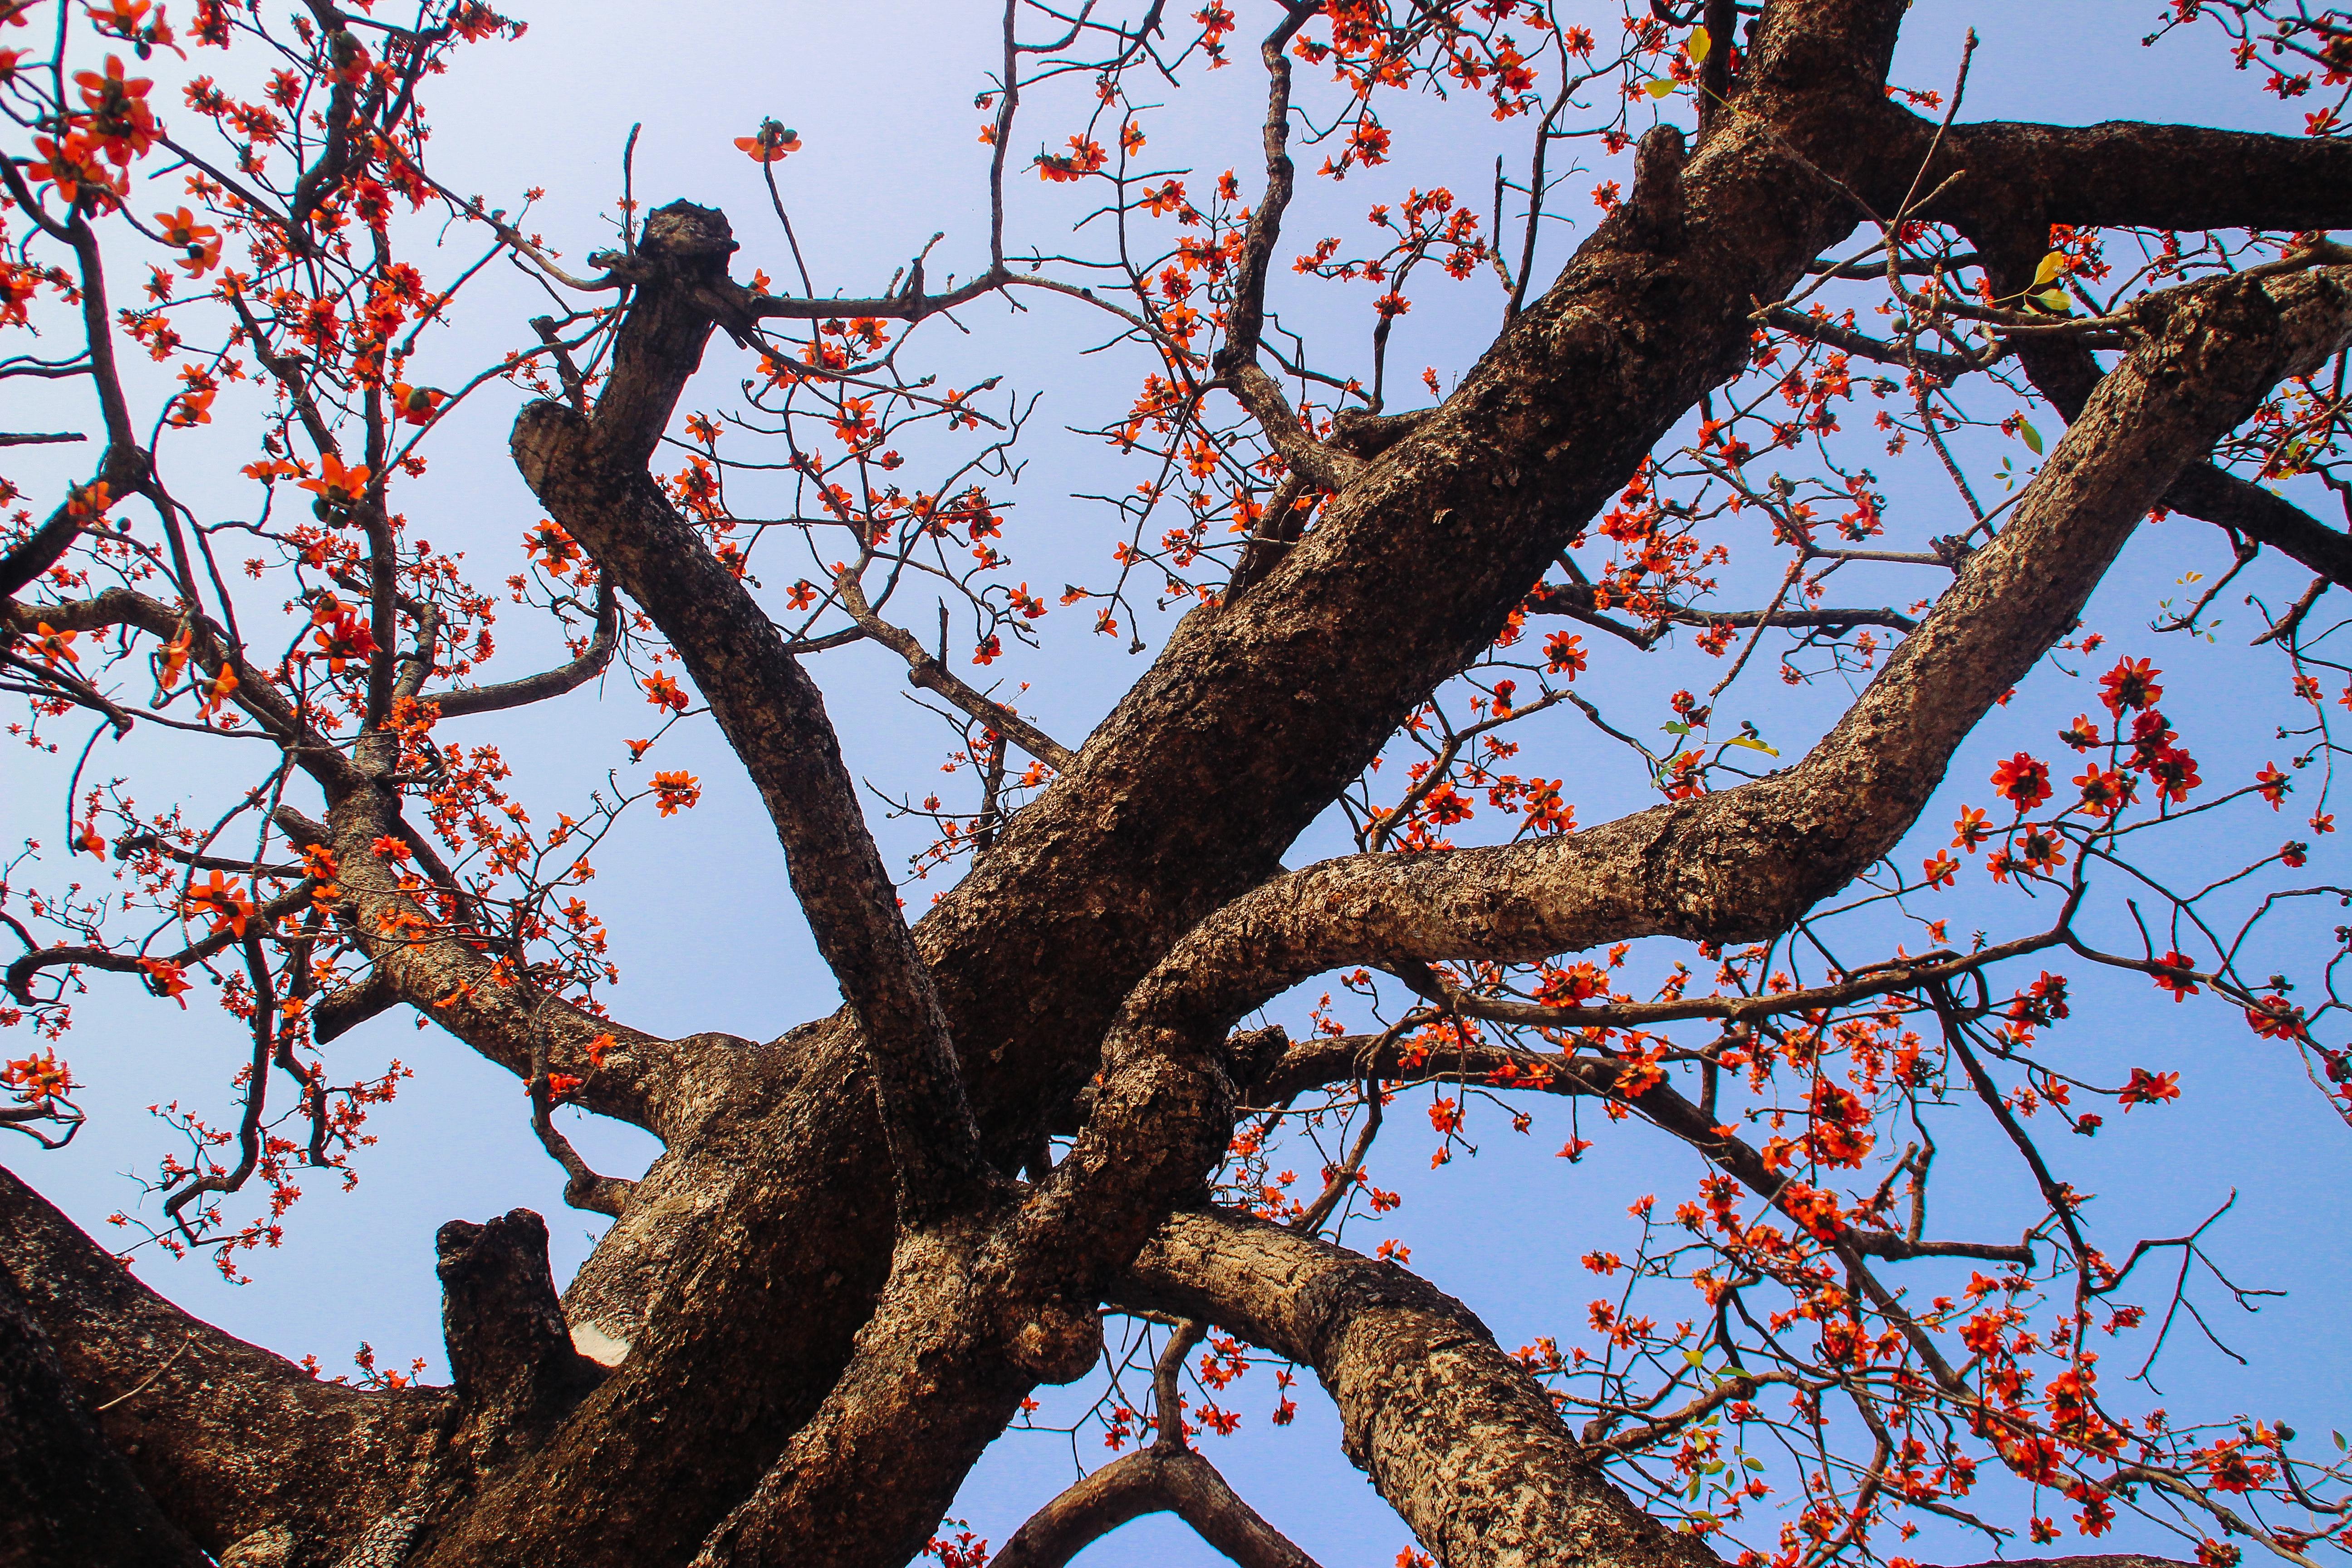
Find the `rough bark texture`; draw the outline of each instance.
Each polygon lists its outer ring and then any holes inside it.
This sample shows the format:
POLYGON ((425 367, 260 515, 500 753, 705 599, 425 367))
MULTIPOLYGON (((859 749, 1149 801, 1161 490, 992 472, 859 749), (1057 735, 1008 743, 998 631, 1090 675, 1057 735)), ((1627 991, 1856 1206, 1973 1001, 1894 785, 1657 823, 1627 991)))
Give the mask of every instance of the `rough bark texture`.
POLYGON ((1470 1309, 1403 1269, 1244 1215, 1205 1213, 1173 1215, 1154 1237, 1120 1289, 1121 1302, 1213 1321, 1252 1342, 1313 1367, 1340 1411, 1346 1451, 1446 1568, 1497 1568, 1605 1562, 1629 1568, 1713 1568, 1716 1559, 1700 1542, 1656 1524, 1603 1479, 1558 1416, 1548 1394, 1502 1350, 1470 1309))
POLYGON ((575 1351, 556 1295, 548 1262, 546 1225, 535 1212, 519 1208, 484 1224, 451 1220, 436 1235, 437 1273, 444 1289, 445 1342, 466 1425, 457 1436, 462 1445, 488 1450, 515 1438, 528 1438, 566 1412, 602 1378, 597 1365, 575 1351))
MULTIPOLYGON (((434 935, 375 840, 404 836, 383 737, 346 758, 254 678, 238 700, 301 751, 330 806, 323 824, 280 813, 288 835, 336 853, 335 915, 375 959, 373 977, 320 1008, 322 1033, 402 1001, 521 1076, 544 1067, 582 1078, 584 1104, 653 1129, 667 1145, 557 1310, 536 1215, 451 1224, 441 1237, 455 1392, 341 1390, 184 1317, 0 1172, 0 1439, 68 1457, 106 1441, 59 1501, 179 1552, 141 1501, 200 1550, 255 1567, 354 1563, 894 1563, 907 1559, 1033 1384, 1085 1369, 1103 1300, 1197 1317, 1314 1367, 1340 1408, 1349 1452, 1448 1568, 1528 1563, 1706 1568, 1715 1560, 1609 1488, 1541 1392, 1463 1305, 1402 1270, 1269 1225, 1193 1207, 1232 1131, 1230 1024, 1286 985, 1336 965, 1531 958, 1655 932, 1727 942, 1776 932, 1885 853, 1911 824, 1971 726, 2059 638, 2152 505, 2200 508, 2345 581, 2344 538, 2195 465, 2270 389, 2352 338, 2346 271, 2321 268, 2173 291, 2140 310, 2141 343, 2105 379, 2080 348, 2032 347, 2025 363, 2074 422, 2023 501, 1829 735, 1798 765, 1745 787, 1514 848, 1341 859, 1284 875, 1279 858, 1435 687, 1481 654, 1553 560, 1692 405, 1746 365, 1760 302, 1783 299, 1825 249, 1918 192, 1979 244, 2001 287, 2038 259, 2050 223, 2314 228, 2352 217, 2352 147, 2169 127, 1955 125, 1929 159, 1935 127, 1885 101, 1897 0, 1769 4, 1732 76, 1727 5, 1702 140, 1645 140, 1635 189, 1437 409, 1281 443, 1331 489, 1309 533, 1245 562, 1224 605, 1198 609, 1075 756, 1037 734, 1015 738, 1064 769, 909 932, 814 686, 752 595, 672 508, 646 468, 715 328, 739 331, 766 307, 726 279, 726 219, 682 203, 657 212, 613 277, 628 287, 610 372, 593 412, 537 403, 516 422, 513 456, 536 495, 675 646, 768 807, 797 897, 848 1005, 763 1046, 713 1035, 663 1041, 500 983, 481 951, 434 935), (1048 1127, 1077 1134, 1050 1173, 1035 1155, 1048 1127), (31 1397, 61 1374, 80 1401, 31 1397)), ((1182 1454, 1156 1451, 1112 1468, 1006 1550, 1010 1562, 1059 1562, 1101 1521, 1171 1507, 1244 1562, 1307 1564, 1182 1454)), ((113 592, 74 607, 7 605, 8 626, 178 627, 170 606, 113 592)), ((1756 1181, 1745 1152, 1655 1095, 1641 1108, 1756 1181)), ((1227 384, 1279 423, 1280 386, 1238 361, 1227 384)), ((584 679, 610 651, 602 611, 597 647, 530 691, 584 679)), ((489 689, 449 699, 459 711, 528 695, 489 689)))
POLYGON ((289 1546, 286 1568, 329 1564, 374 1520, 427 1479, 446 1448, 457 1405, 451 1391, 429 1387, 372 1394, 319 1381, 300 1368, 192 1319, 147 1288, 12 1173, 0 1169, 0 1272, 44 1333, 115 1452, 123 1457, 145 1494, 199 1547, 218 1556, 246 1539, 282 1531, 289 1546))
POLYGON ((128 1462, 105 1440, 50 1342, 7 1279, 0 1275, 0 1561, 22 1568, 203 1568, 207 1560, 142 1490, 128 1462))

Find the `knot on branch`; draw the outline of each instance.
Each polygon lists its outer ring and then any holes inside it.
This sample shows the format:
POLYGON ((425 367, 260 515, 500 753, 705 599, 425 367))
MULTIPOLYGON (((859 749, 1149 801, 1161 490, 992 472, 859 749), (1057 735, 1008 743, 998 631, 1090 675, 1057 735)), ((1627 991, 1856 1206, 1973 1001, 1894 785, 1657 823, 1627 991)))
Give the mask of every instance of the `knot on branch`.
POLYGON ((1639 244, 1645 249, 1656 250, 1672 247, 1681 239, 1685 207, 1681 179, 1687 152, 1682 131, 1671 124, 1660 124, 1643 136, 1637 147, 1633 191, 1628 205, 1631 222, 1639 244))
POLYGON ((1286 1031, 1281 1026, 1269 1026, 1264 1028, 1234 1034, 1225 1041, 1227 1076, 1239 1092, 1246 1094, 1265 1078, 1287 1051, 1289 1041, 1286 1031))
POLYGON ((1057 1300, 1036 1303, 1011 1328, 1006 1347, 1008 1357, 1023 1371, 1046 1384, 1059 1385, 1075 1382, 1093 1368, 1102 1351, 1103 1338, 1100 1314, 1090 1307, 1057 1300))
POLYGON ((731 225, 722 211, 678 200, 653 211, 646 221, 639 246, 642 254, 680 260, 728 257, 740 247, 731 234, 731 225))
POLYGON ((577 460, 592 428, 587 417, 556 401, 541 399, 526 404, 518 415, 509 437, 510 453, 527 484, 537 491, 577 460))
POLYGON ((453 1219, 436 1233, 437 1274, 444 1287, 444 1339, 463 1411, 461 1435, 487 1446, 507 1434, 540 1431, 568 1410, 603 1377, 599 1366, 575 1351, 551 1280, 546 1226, 539 1214, 520 1207, 482 1225, 453 1219))

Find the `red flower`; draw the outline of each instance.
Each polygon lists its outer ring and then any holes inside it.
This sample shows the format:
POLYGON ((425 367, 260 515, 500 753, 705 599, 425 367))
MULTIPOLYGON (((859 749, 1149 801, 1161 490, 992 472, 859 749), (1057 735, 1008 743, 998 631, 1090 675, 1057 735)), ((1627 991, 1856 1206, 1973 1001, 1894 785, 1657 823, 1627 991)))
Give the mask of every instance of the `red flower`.
POLYGON ((2289 1005, 2283 997, 2272 996, 2260 999, 2256 1005, 2246 1008, 2245 1014, 2249 1026, 2258 1036, 2267 1038, 2293 1039, 2301 1036, 2304 1028, 2301 1010, 2289 1005))
POLYGON ((1567 674, 1571 680, 1586 668, 1587 657, 1579 636, 1554 632, 1547 640, 1544 651, 1550 672, 1567 674))
POLYGON ((2158 962, 2179 972, 2157 973, 2154 977, 2156 985, 2172 993, 2176 1003, 2185 1000, 2187 996, 2198 994, 2200 987, 2190 976, 2194 965, 2187 956, 2176 951, 2169 951, 2158 962))
POLYGON ((2147 1069, 2135 1068, 2126 1087, 2118 1092, 2117 1099, 2126 1109, 2137 1103, 2157 1103, 2177 1100, 2180 1094, 2178 1086, 2179 1073, 2150 1073, 2147 1069))
POLYGON ((446 393, 435 389, 395 383, 393 387, 394 405, 400 418, 407 423, 421 426, 430 424, 436 407, 448 396, 446 393))
POLYGON ((2021 812, 2032 809, 2051 797, 2049 769, 2046 764, 2021 751, 2011 759, 2000 763, 1993 772, 1990 782, 1999 793, 2015 804, 2021 812))
POLYGON ((221 871, 214 870, 208 883, 191 886, 182 908, 184 915, 210 917, 215 932, 225 930, 241 939, 256 907, 244 896, 241 883, 224 879, 221 871))
POLYGON ((2082 807, 2096 816, 2110 816, 2132 800, 2136 787, 2133 780, 2122 773, 2093 766, 2073 780, 2082 792, 2082 807))
POLYGON ((1952 860, 1945 850, 1938 850, 1934 858, 1924 862, 1924 870, 1930 889, 1955 886, 1958 863, 1952 860))

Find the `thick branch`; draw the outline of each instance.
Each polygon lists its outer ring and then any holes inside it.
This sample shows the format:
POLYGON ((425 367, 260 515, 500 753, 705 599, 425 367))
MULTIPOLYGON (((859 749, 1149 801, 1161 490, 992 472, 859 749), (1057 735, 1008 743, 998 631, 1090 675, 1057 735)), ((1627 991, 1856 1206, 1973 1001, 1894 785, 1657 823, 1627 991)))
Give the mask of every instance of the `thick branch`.
POLYGON ((940 1003, 900 914, 894 887, 871 839, 819 692, 746 588, 671 508, 645 468, 713 326, 693 294, 696 285, 718 276, 733 245, 723 216, 678 202, 654 215, 640 254, 658 263, 623 323, 610 378, 592 419, 551 401, 528 405, 516 424, 511 445, 520 471, 559 522, 590 551, 607 577, 637 599, 676 647, 759 790, 786 854, 791 883, 822 952, 856 1013, 877 1066, 886 1133, 903 1202, 920 1207, 958 1194, 980 1175, 975 1140, 940 1003))
POLYGON ((444 1336, 465 1425, 458 1439, 484 1453, 503 1442, 533 1437, 563 1414, 603 1377, 599 1366, 575 1352, 551 1282, 545 1222, 530 1209, 517 1209, 483 1224, 454 1220, 441 1226, 436 1237, 437 1272, 444 1288, 444 1336))
MULTIPOLYGON (((2188 231, 2240 227, 2295 232, 2352 226, 2352 145, 2339 141, 2130 121, 2109 121, 2081 128, 2000 121, 1954 125, 1935 159, 1917 178, 1916 189, 1930 192, 1956 170, 1968 175, 1924 214, 1931 218, 1989 213, 1998 205, 2081 226, 2137 226, 2188 231)), ((1919 129, 1915 147, 1885 147, 1887 182, 1911 183, 1928 123, 1888 106, 1919 129)))
POLYGON ((456 1406, 450 1391, 430 1387, 370 1394, 319 1381, 302 1369, 191 1318, 151 1290, 13 1174, 0 1169, 0 1281, 23 1299, 115 1451, 127 1456, 142 1489, 199 1547, 216 1555, 248 1536, 282 1527, 329 1561, 373 1518, 394 1505, 434 1453, 456 1406))
POLYGON ((370 975, 321 1005, 321 1032, 340 1033, 401 1001, 526 1081, 531 1077, 534 1042, 541 1042, 551 1068, 583 1080, 575 1100, 592 1110, 672 1137, 706 1113, 725 1080, 727 1058, 747 1052, 748 1044, 728 1036, 699 1035, 669 1041, 598 1016, 499 970, 476 943, 451 933, 401 885, 401 875, 373 847, 378 838, 399 837, 402 826, 384 795, 366 788, 342 801, 323 826, 282 807, 274 820, 297 847, 324 846, 336 858, 339 916, 346 931, 373 963, 370 975))
POLYGON ((2204 462, 2187 468, 2164 499, 2168 508, 2230 529, 2243 537, 2274 548, 2340 586, 2352 586, 2352 536, 2323 523, 2298 506, 2262 486, 2204 462))
POLYGON ((2116 552, 2184 464, 2247 416, 2276 378, 2316 363, 2352 336, 2352 289, 2331 270, 2157 300, 2147 312, 2156 336, 2109 375, 2024 496, 2010 526, 1980 552, 1836 727, 1796 768, 1717 795, 1657 807, 1581 834, 1500 848, 1339 858, 1276 879, 1222 910, 1186 939, 1165 963, 1207 1015, 1230 1016, 1334 965, 1473 959, 1517 961, 1651 933, 1731 942, 1775 933, 1893 847, 1939 782, 1955 746, 2068 627, 2116 552))
POLYGON ((163 1516, 121 1456, 107 1445, 45 1332, 28 1311, 5 1273, 0 1273, 0 1559, 22 1568, 202 1568, 211 1561, 163 1516))
POLYGON ((1118 1290, 1118 1303, 1202 1318, 1282 1356, 1313 1366, 1339 1409, 1345 1450, 1446 1568, 1608 1563, 1614 1568, 1711 1568, 1716 1560, 1696 1539, 1670 1531, 1616 1492, 1581 1451, 1544 1393, 1465 1306, 1402 1268, 1252 1218, 1221 1212, 1175 1215, 1162 1226, 1118 1290))

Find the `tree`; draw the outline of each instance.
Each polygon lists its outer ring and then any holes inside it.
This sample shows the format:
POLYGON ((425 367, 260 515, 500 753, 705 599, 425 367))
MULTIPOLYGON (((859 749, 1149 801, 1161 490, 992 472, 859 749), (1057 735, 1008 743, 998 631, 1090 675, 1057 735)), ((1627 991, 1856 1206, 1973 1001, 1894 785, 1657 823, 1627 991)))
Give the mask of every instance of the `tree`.
MULTIPOLYGON (((1949 91, 1895 90, 1895 0, 1657 1, 1579 22, 1573 6, 1271 4, 1116 17, 1008 5, 1003 53, 979 101, 993 221, 984 262, 927 249, 866 298, 822 290, 802 260, 784 193, 799 135, 768 120, 739 142, 773 201, 777 239, 737 279, 729 217, 623 186, 615 245, 572 265, 507 210, 445 188, 428 171, 421 93, 467 47, 520 26, 474 0, 425 0, 401 23, 309 0, 282 26, 236 0, 198 0, 181 35, 149 0, 0 0, 8 229, 1 376, 89 389, 98 454, 62 494, 23 493, 2 566, 17 734, 64 773, 71 843, 31 847, 8 869, 8 1024, 42 1042, 5 1065, 9 1125, 47 1145, 72 1136, 73 1070, 58 1054, 86 986, 135 985, 184 1006, 207 974, 242 1026, 232 1121, 173 1108, 146 1236, 226 1268, 273 1238, 303 1167, 349 1170, 399 1066, 337 1046, 362 1023, 412 1012, 513 1072, 568 1199, 614 1223, 559 1304, 539 1216, 452 1222, 439 1238, 452 1388, 373 1374, 356 1387, 280 1360, 188 1318, 135 1279, 20 1180, 0 1176, 0 1519, 17 1561, 201 1563, 900 1563, 980 1560, 939 1522, 982 1447, 1105 1355, 1104 1312, 1165 1331, 1147 1342, 1153 1439, 1052 1501, 994 1560, 1047 1563, 1141 1511, 1171 1510, 1249 1563, 1302 1562, 1188 1441, 1253 1350, 1310 1368, 1338 1405, 1349 1454, 1446 1565, 1593 1561, 1809 1567, 1884 1552, 1907 1511, 1965 1518, 1980 1465, 2071 1500, 2076 1529, 2161 1515, 2207 1568, 2352 1539, 2352 1478, 2280 1428, 2139 1413, 2102 1379, 2096 1339, 2173 1331, 2200 1236, 2144 1242, 2118 1259, 2040 1134, 2178 1098, 2177 1074, 2094 1080, 2033 1052, 2101 984, 2152 986, 2309 1064, 2318 1093, 2351 1079, 2335 962, 2352 938, 2311 944, 2317 851, 2263 826, 2309 779, 2313 831, 2335 753, 2323 671, 2347 673, 2312 612, 2351 583, 2347 536, 2294 496, 2347 498, 2352 18, 2290 0, 2178 0, 2160 29, 2217 26, 2281 99, 2336 92, 2307 134, 1969 121, 1949 91), (1385 1109, 1412 1095, 1454 1148, 1468 1116, 1517 1120, 1548 1096, 1685 1142, 1711 1171, 1631 1260, 1594 1254, 1643 1293, 1594 1305, 1598 1353, 1506 1350, 1438 1285, 1330 1238, 1393 1200, 1370 1179, 1385 1109), (707 711, 762 803, 844 1007, 769 1041, 662 1037, 610 1012, 587 855, 633 806, 696 807, 700 782, 656 750, 707 711), (2139 548, 2265 550, 2311 583, 2246 657, 2286 661, 2291 765, 2210 784, 2186 744, 2226 745, 2229 715, 2160 707, 2165 671, 2128 648, 2061 739, 2084 772, 2021 746, 1931 854, 1908 837, 1956 755, 2045 658, 2104 666, 2086 601, 2151 511, 2207 521, 2139 548), (1117 572, 1057 605, 1020 577, 1007 510, 1028 405, 994 378, 958 389, 923 370, 934 321, 1012 303, 1096 321, 1146 368, 1139 397, 1096 431, 1141 481, 1104 502, 1117 572), (910 926, 812 671, 835 648, 872 643, 954 724, 961 798, 888 799, 937 826, 919 868, 961 874, 910 926), (512 415, 514 464, 546 512, 504 589, 570 656, 533 675, 493 658, 501 595, 435 550, 405 492, 433 436, 512 415), (1373 209, 1371 248, 1285 235, 1304 140, 1333 180, 1376 174, 1408 94, 1439 89, 1524 137, 1491 211, 1418 189, 1373 209), (528 806, 464 721, 634 685, 660 717, 628 745, 651 781, 572 806, 528 806), (1074 609, 1112 647, 1188 606, 1117 706, 1080 743, 1057 741, 1002 682, 1074 609), (1929 1236, 1927 1116, 1968 1113, 2016 1156, 2042 1210, 2020 1238, 1929 1236), (1148 157, 1152 105, 1220 65, 1264 74, 1264 166, 1221 178, 1148 157), (1417 403, 1387 363, 1394 326, 1435 271, 1500 295, 1501 329, 1451 390, 1417 403), (525 346, 466 376, 427 336, 492 261, 542 283, 525 346), (1715 716, 1776 665, 1853 692, 1800 757, 1715 716), (1560 170, 1625 154, 1601 217, 1541 291, 1560 170), (665 1152, 640 1180, 600 1174, 562 1131, 560 1107, 621 1119, 665 1152), (1682 659, 1656 752, 1588 661, 1682 659), (1581 827, 1561 773, 1631 757, 1662 799, 1581 827), (1370 286, 1367 353, 1276 315, 1285 293, 1370 286), (1021 254, 1013 182, 1067 188, 1084 251, 1021 254), (99 782, 101 738, 167 731, 183 777, 99 782), (1866 464, 1924 448, 1951 489, 1903 509, 1866 464), (1328 975, 1350 996, 1297 1037, 1250 1016, 1328 975), (1937 902, 1984 872, 2005 931, 1957 941, 1937 902), (1289 870, 1281 859, 1318 820, 1344 822, 1355 852, 1289 870), (428 276, 454 231, 481 241, 473 262, 428 276), (1886 605, 1823 601, 1883 568, 1886 605)), ((2204 634, 2227 576, 2149 634, 2204 634)))

